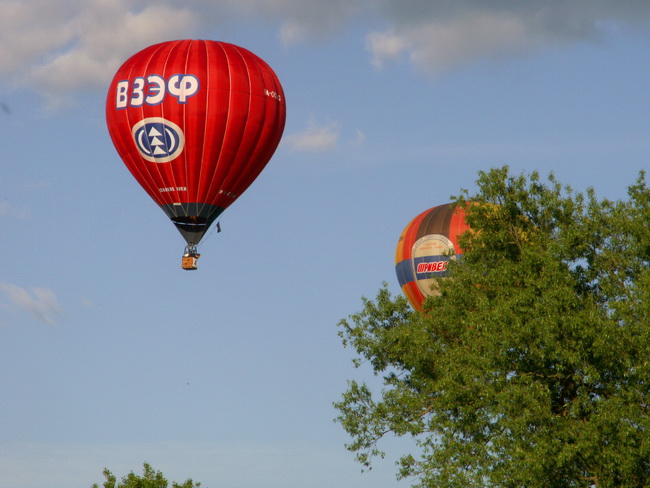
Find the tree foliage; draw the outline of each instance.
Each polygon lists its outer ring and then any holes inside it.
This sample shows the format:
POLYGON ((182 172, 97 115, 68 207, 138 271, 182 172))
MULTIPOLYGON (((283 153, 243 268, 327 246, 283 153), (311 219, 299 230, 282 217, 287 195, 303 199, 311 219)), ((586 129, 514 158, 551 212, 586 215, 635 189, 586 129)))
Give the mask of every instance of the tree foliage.
MULTIPOLYGON (((117 483, 117 478, 108 469, 104 469, 103 473, 106 480, 103 484, 103 488, 168 488, 168 482, 160 471, 155 470, 147 463, 143 463, 143 476, 136 475, 132 472, 122 478, 121 482, 117 483)), ((198 488, 202 485, 199 483, 194 483, 191 479, 187 479, 184 483, 180 484, 172 481, 172 488, 198 488)), ((99 488, 99 484, 94 483, 91 488, 99 488)))
POLYGON ((477 194, 464 191, 455 200, 466 208, 471 231, 462 236, 463 263, 450 263, 452 277, 440 283, 441 296, 429 298, 421 315, 413 311, 402 296, 391 296, 385 283, 374 300, 363 299, 363 310, 339 323, 343 343, 357 352, 356 366, 367 364, 383 379, 383 389, 374 393, 367 384, 352 381, 336 407, 340 411, 337 420, 353 439, 346 447, 367 467, 380 452, 379 443, 386 435, 413 436, 414 452, 404 454, 398 462, 398 477, 412 479, 417 487, 650 487, 650 194, 643 172, 622 201, 599 200, 592 189, 579 194, 557 182, 553 176, 543 183, 537 173, 513 177, 506 167, 479 173, 477 194))

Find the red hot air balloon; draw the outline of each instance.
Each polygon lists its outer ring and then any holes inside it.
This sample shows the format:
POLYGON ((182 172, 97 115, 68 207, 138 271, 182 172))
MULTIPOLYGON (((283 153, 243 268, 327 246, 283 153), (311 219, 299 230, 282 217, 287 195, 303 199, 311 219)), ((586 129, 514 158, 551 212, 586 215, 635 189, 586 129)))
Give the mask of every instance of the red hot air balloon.
POLYGON ((458 237, 470 228, 465 221, 465 210, 459 207, 455 207, 450 203, 431 208, 414 218, 406 227, 400 236, 396 250, 395 262, 397 277, 403 292, 416 310, 420 311, 427 296, 436 296, 435 285, 435 280, 446 276, 449 259, 458 258, 464 253, 458 244, 458 237))
POLYGON ((246 49, 228 43, 206 40, 179 40, 153 45, 132 56, 117 71, 109 88, 106 105, 107 124, 113 143, 128 169, 149 195, 171 219, 187 242, 183 263, 184 269, 196 269, 196 247, 210 226, 253 182, 269 161, 280 141, 285 124, 286 110, 283 90, 276 75, 266 62, 246 49))

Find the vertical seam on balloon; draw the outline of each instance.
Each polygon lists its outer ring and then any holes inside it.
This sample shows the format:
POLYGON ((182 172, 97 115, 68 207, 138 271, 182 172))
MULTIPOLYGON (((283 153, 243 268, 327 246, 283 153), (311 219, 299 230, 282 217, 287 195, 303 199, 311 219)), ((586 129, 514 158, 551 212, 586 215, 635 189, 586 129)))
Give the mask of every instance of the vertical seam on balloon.
MULTIPOLYGON (((176 179, 175 173, 172 169, 173 161, 164 164, 170 164, 167 168, 168 172, 171 177, 172 187, 174 191, 169 193, 173 195, 173 199, 170 203, 172 204, 176 202, 182 203, 177 189, 179 185, 176 179)), ((168 64, 173 50, 182 48, 182 41, 177 41, 172 44, 167 52, 163 65, 161 76, 166 78, 168 64)), ((163 102, 160 106, 160 114, 163 119, 166 120, 165 115, 165 105, 163 102)), ((186 160, 186 154, 185 151, 179 156, 186 160)), ((181 205, 182 210, 187 214, 187 210, 181 205)))
MULTIPOLYGON (((144 177, 145 173, 140 166, 136 164, 136 159, 141 159, 140 152, 136 150, 136 153, 129 151, 131 164, 127 167, 132 174, 135 170, 141 178, 135 178, 138 182, 142 181, 145 186, 145 190, 152 195, 156 195, 154 191, 154 187, 151 183, 151 176, 147 170, 148 178, 144 177), (133 154, 137 154, 134 157, 133 154)), ((129 142, 130 148, 134 142, 132 139, 132 126, 130 112, 127 107, 125 114, 126 123, 130 137, 129 142)), ((127 79, 131 79, 135 69, 135 62, 131 67, 128 74, 127 79)), ((148 169, 145 165, 144 169, 148 169)))
MULTIPOLYGON (((228 73, 228 103, 223 134, 221 143, 219 147, 219 153, 216 159, 216 163, 214 168, 212 177, 206 191, 206 199, 211 195, 213 184, 215 180, 214 176, 217 174, 219 169, 222 164, 222 156, 225 142, 227 138, 229 123, 232 101, 232 71, 230 65, 228 54, 228 51, 222 43, 214 43, 220 47, 226 60, 226 65, 228 73)), ((221 185, 217 191, 215 198, 210 200, 213 202, 218 198, 221 185)), ((202 204, 201 211, 204 209, 202 204)))
MULTIPOLYGON (((220 190, 226 189, 227 192, 232 192, 237 189, 234 184, 238 181, 237 175, 244 175, 246 164, 241 165, 239 160, 241 144, 247 129, 250 112, 250 104, 251 90, 250 81, 251 77, 245 57, 239 49, 238 47, 234 46, 232 51, 240 58, 245 68, 248 85, 248 98, 246 114, 246 119, 239 135, 237 148, 233 155, 229 171, 225 175, 225 176, 221 181, 221 186, 220 190)), ((238 195, 239 191, 234 193, 238 195)))
MULTIPOLYGON (((207 211, 205 217, 211 226, 211 216, 217 212, 216 220, 221 212, 219 206, 215 205, 215 197, 211 197, 211 190, 217 173, 217 169, 221 160, 221 155, 223 148, 223 143, 226 139, 227 120, 230 114, 230 100, 229 98, 228 109, 228 114, 218 157, 213 168, 211 160, 208 167, 212 168, 212 175, 210 175, 210 182, 201 199, 201 206, 199 210, 198 195, 197 196, 197 209, 199 214, 203 214, 205 208, 207 207, 207 211)), ((211 42, 209 46, 204 40, 206 55, 206 69, 205 71, 207 79, 206 86, 211 88, 212 82, 212 72, 211 67, 213 63, 217 64, 215 56, 211 55, 216 44, 222 49, 227 60, 227 52, 221 42, 211 42)), ((210 155, 212 151, 206 151, 206 141, 208 141, 208 125, 210 122, 208 115, 210 111, 210 104, 211 100, 209 90, 206 97, 206 103, 203 130, 204 134, 203 138, 202 155, 199 181, 201 181, 204 166, 203 161, 203 157, 206 153, 210 155)), ((229 83, 231 84, 230 66, 227 61, 229 77, 229 83)), ((212 145, 212 139, 208 142, 212 145)), ((219 81, 218 75, 215 80, 219 81)))
MULTIPOLYGON (((241 193, 237 187, 236 184, 245 173, 246 163, 240 164, 239 158, 243 140, 246 133, 250 115, 251 99, 251 77, 248 65, 246 62, 246 56, 244 56, 238 47, 233 45, 231 50, 237 54, 244 65, 248 82, 248 98, 246 114, 246 119, 241 130, 237 143, 237 148, 233 155, 230 167, 221 182, 220 191, 225 188, 227 192, 234 192, 236 197, 241 193), (237 163, 236 167, 233 165, 237 163)), ((232 106, 232 100, 230 100, 230 106, 232 106)), ((235 92, 231 89, 231 94, 235 92)), ((231 196, 226 198, 232 199, 231 196)), ((230 199, 228 202, 233 203, 230 199)))
MULTIPOLYGON (((246 120, 243 126, 239 144, 235 156, 235 161, 238 161, 241 154, 242 145, 241 143, 248 132, 252 105, 252 78, 250 68, 245 55, 237 48, 236 51, 242 60, 245 67, 248 85, 248 96, 246 116, 246 120)), ((248 165, 251 153, 248 153, 246 159, 238 169, 237 176, 230 182, 232 191, 233 189, 237 194, 241 193, 238 188, 238 184, 241 180, 246 178, 248 165)), ((250 152, 255 151, 252 148, 250 152)), ((253 144, 253 148, 257 145, 253 144)))
MULTIPOLYGON (((155 182, 156 184, 155 178, 148 164, 142 164, 144 171, 140 171, 138 165, 133 165, 134 169, 138 167, 138 173, 142 176, 147 175, 146 179, 143 176, 142 180, 149 189, 149 193, 153 196, 155 202, 159 205, 160 195, 156 192, 155 182)), ((131 134, 132 126, 130 114, 131 113, 127 108, 126 113, 127 126, 129 130, 131 134)), ((139 107, 140 120, 144 120, 144 106, 139 107)), ((156 50, 153 50, 149 57, 145 66, 145 72, 151 60, 151 57, 155 54, 156 50)), ((135 62, 130 71, 128 79, 131 79, 137 64, 135 62)), ((136 149, 138 159, 143 160, 142 156, 140 154, 139 150, 136 149)), ((136 141, 132 141, 133 145, 136 141)), ((158 174, 159 178, 160 174, 158 174)))
POLYGON ((452 242, 454 246, 454 250, 455 254, 460 254, 461 250, 459 245, 457 241, 459 231, 462 218, 460 212, 460 208, 454 208, 452 213, 450 222, 449 227, 449 238, 452 242))
MULTIPOLYGON (((191 213, 190 209, 190 205, 192 201, 191 195, 189 193, 191 188, 189 185, 189 160, 187 152, 187 145, 182 154, 183 158, 183 169, 185 184, 187 187, 185 191, 188 196, 186 204, 187 204, 186 217, 191 213)), ((190 40, 185 53, 184 74, 188 73, 189 60, 191 48, 194 41, 190 40)), ((186 139, 187 137, 187 130, 188 126, 187 115, 187 104, 182 104, 182 111, 183 129, 186 133, 186 139)), ((177 190, 176 192, 178 200, 180 201, 180 197, 177 190)))
POLYGON ((467 226, 465 218, 465 210, 461 207, 456 207, 453 216, 454 218, 453 222, 455 223, 454 228, 454 239, 449 238, 453 241, 455 248, 457 254, 463 254, 465 250, 463 250, 458 242, 458 237, 470 228, 467 226))
POLYGON ((441 211, 444 209, 444 215, 441 234, 445 235, 449 239, 451 240, 450 236, 451 228, 451 224, 453 217, 454 211, 453 204, 449 203, 442 206, 441 211))
MULTIPOLYGON (((145 162, 144 166, 147 170, 150 179, 154 181, 154 183, 156 179, 163 182, 162 174, 157 164, 152 164, 149 162, 145 162), (155 173, 152 169, 155 168, 157 173, 157 179, 154 175, 155 173)), ((150 65, 152 61, 152 57, 159 51, 155 49, 148 57, 143 70, 143 76, 147 72, 150 65)), ((145 104, 144 99, 138 110, 140 114, 140 120, 144 120, 145 116, 145 104)), ((159 192, 157 200, 164 201, 166 195, 161 195, 159 192)), ((163 46, 159 46, 160 50, 163 46)), ((144 91, 142 96, 144 97, 144 91)), ((151 190, 155 190, 155 186, 154 188, 151 190)))
MULTIPOLYGON (((416 280, 417 275, 413 258, 413 253, 415 244, 419 238, 420 230, 424 223, 424 221, 430 210, 428 210, 415 217, 412 221, 408 226, 410 231, 413 231, 410 234, 409 244, 407 249, 409 254, 409 263, 411 268, 411 272, 414 278, 414 281, 418 281, 416 280)), ((419 295, 423 298, 423 296, 419 290, 416 284, 415 286, 419 295)))
MULTIPOLYGON (((263 106, 264 113, 262 118, 262 122, 256 133, 255 143, 251 144, 251 148, 246 154, 245 160, 238 174, 232 182, 231 186, 237 194, 240 194, 253 183, 250 181, 251 163, 255 155, 255 161, 260 161, 266 158, 265 166, 270 159, 265 157, 264 153, 262 158, 256 151, 260 147, 259 143, 263 132, 266 118, 267 104, 265 99, 263 106)), ((264 78, 259 61, 255 58, 250 58, 251 64, 247 57, 240 53, 245 66, 248 79, 249 96, 248 99, 248 108, 245 125, 242 134, 242 140, 248 134, 251 110, 253 103, 253 89, 252 82, 251 65, 256 69, 256 73, 264 82, 264 78)), ((237 155, 239 156, 242 145, 240 144, 237 155)))
POLYGON ((199 203, 207 199, 207 195, 200 196, 201 190, 201 184, 205 163, 204 159, 208 153, 206 149, 206 144, 208 144, 207 130, 208 120, 207 114, 209 113, 210 94, 209 87, 211 86, 210 65, 211 58, 210 55, 210 51, 207 42, 203 41, 202 44, 205 50, 206 62, 205 70, 202 70, 202 74, 205 76, 205 80, 201 80, 202 88, 206 90, 205 105, 204 110, 203 125, 202 129, 203 133, 201 149, 201 153, 198 166, 198 174, 194 175, 196 180, 195 193, 193 196, 193 200, 196 204, 197 210, 197 215, 201 214, 203 210, 203 203, 199 209, 199 203))
MULTIPOLYGON (((164 181, 163 174, 160 166, 156 163, 145 162, 144 166, 146 167, 150 178, 157 180, 161 182, 164 181), (157 178, 151 176, 157 172, 157 178), (153 168, 155 168, 155 172, 154 173, 153 168)), ((152 59, 154 55, 163 50, 165 46, 161 44, 158 49, 154 50, 148 58, 143 71, 143 75, 147 73, 149 67, 152 63, 152 59)), ((145 115, 145 104, 144 99, 142 104, 139 108, 140 114, 140 119, 144 121, 145 115)), ((158 200, 163 201, 165 200, 165 195, 158 194, 158 200)), ((164 113, 161 106, 161 117, 164 117, 164 113)), ((152 189, 155 190, 155 187, 152 189)))

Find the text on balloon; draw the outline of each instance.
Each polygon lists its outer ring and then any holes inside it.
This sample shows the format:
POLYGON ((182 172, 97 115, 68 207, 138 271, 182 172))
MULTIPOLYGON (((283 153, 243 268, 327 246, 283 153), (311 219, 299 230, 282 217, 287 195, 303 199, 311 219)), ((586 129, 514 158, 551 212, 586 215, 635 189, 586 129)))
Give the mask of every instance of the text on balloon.
POLYGON ((182 104, 187 103, 188 99, 193 96, 199 91, 200 85, 199 80, 196 76, 187 74, 175 74, 166 79, 162 76, 153 74, 146 77, 137 77, 133 81, 127 80, 119 81, 116 86, 116 109, 120 109, 128 107, 138 107, 144 105, 157 105, 163 102, 167 96, 171 96, 177 99, 177 102, 182 104))

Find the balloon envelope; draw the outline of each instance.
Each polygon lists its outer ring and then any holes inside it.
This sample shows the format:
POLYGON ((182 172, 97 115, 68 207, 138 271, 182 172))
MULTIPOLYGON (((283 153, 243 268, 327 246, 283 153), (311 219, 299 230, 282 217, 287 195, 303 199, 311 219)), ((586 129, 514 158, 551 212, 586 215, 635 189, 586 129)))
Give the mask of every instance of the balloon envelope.
POLYGON ((458 243, 458 237, 469 229, 465 221, 465 211, 459 207, 454 208, 452 203, 431 208, 421 213, 408 224, 400 236, 396 250, 395 266, 398 279, 403 292, 411 304, 416 310, 421 311, 426 297, 437 295, 435 286, 436 280, 447 276, 447 266, 450 259, 459 259, 463 252, 458 243))
POLYGON ((129 58, 117 71, 109 88, 106 105, 106 116, 109 133, 120 156, 138 182, 174 223, 189 245, 196 245, 211 225, 252 183, 267 164, 279 143, 284 129, 286 113, 283 90, 276 75, 266 62, 246 49, 228 43, 206 40, 179 40, 166 42, 148 47, 129 58))

